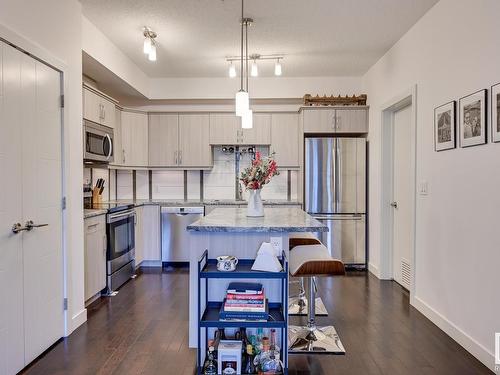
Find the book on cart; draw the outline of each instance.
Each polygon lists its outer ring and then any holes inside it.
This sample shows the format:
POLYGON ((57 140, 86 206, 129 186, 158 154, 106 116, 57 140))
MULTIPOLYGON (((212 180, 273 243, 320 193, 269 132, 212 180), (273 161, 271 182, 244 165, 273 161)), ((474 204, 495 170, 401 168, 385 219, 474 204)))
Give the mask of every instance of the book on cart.
POLYGON ((251 296, 255 295, 256 296, 263 295, 264 291, 262 283, 242 282, 231 282, 227 289, 227 294, 239 296, 251 296))
POLYGON ((269 318, 269 311, 267 298, 264 302, 262 311, 252 311, 247 309, 228 311, 225 305, 226 299, 222 305, 219 314, 219 319, 225 321, 267 321, 269 318))

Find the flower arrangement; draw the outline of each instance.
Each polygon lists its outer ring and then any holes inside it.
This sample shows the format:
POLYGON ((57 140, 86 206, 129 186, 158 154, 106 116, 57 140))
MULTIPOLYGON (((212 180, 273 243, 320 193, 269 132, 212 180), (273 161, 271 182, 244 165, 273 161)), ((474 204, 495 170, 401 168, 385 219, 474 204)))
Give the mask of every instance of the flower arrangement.
POLYGON ((252 164, 241 173, 240 180, 243 184, 247 190, 260 190, 263 186, 271 181, 272 177, 279 174, 278 168, 275 160, 274 159, 274 153, 267 157, 262 158, 261 153, 257 151, 255 154, 255 158, 252 162, 252 164))

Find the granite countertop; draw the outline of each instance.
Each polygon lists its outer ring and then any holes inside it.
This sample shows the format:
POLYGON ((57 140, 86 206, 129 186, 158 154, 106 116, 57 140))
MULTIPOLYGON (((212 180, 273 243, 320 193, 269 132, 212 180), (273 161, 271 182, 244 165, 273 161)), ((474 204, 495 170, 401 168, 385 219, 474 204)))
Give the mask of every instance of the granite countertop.
MULTIPOLYGON (((163 199, 126 199, 122 200, 103 201, 103 204, 111 203, 112 204, 132 204, 137 207, 147 205, 174 206, 184 206, 188 207, 193 206, 231 206, 246 205, 248 201, 236 200, 207 200, 199 201, 201 200, 163 199)), ((296 206, 301 204, 297 201, 277 200, 264 200, 263 202, 264 206, 296 206)), ((84 219, 106 214, 107 210, 97 209, 84 209, 84 219)))
MULTIPOLYGON (((248 201, 240 200, 207 200, 199 201, 201 200, 163 199, 127 199, 125 200, 116 200, 105 202, 103 203, 113 203, 134 204, 135 206, 148 205, 177 206, 194 206, 198 205, 207 206, 216 206, 220 205, 222 206, 229 205, 227 206, 238 205, 246 205, 248 201)), ((263 200, 263 204, 266 206, 277 205, 300 205, 299 201, 277 200, 263 200)))
POLYGON ((246 208, 216 208, 208 215, 187 226, 187 231, 206 232, 328 232, 328 227, 315 219, 299 208, 293 207, 288 208, 264 208, 265 217, 246 217, 247 212, 246 208))
POLYGON ((107 210, 103 209, 84 209, 84 219, 85 219, 97 216, 104 215, 107 213, 107 210))

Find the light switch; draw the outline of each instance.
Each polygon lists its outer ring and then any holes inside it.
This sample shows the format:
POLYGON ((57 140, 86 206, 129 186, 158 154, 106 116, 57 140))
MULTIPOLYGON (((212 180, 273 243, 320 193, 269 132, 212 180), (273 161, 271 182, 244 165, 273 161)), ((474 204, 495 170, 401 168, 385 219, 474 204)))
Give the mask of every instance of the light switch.
POLYGON ((419 185, 419 191, 420 195, 428 195, 428 182, 424 180, 425 181, 421 181, 419 185))

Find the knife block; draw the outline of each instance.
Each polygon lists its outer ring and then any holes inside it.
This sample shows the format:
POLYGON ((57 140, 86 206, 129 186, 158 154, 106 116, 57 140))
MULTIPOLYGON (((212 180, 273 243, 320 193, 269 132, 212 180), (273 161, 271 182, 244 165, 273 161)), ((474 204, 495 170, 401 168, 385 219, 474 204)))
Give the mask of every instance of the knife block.
POLYGON ((99 194, 100 188, 93 188, 92 193, 92 204, 94 207, 101 204, 102 202, 102 196, 99 194))

